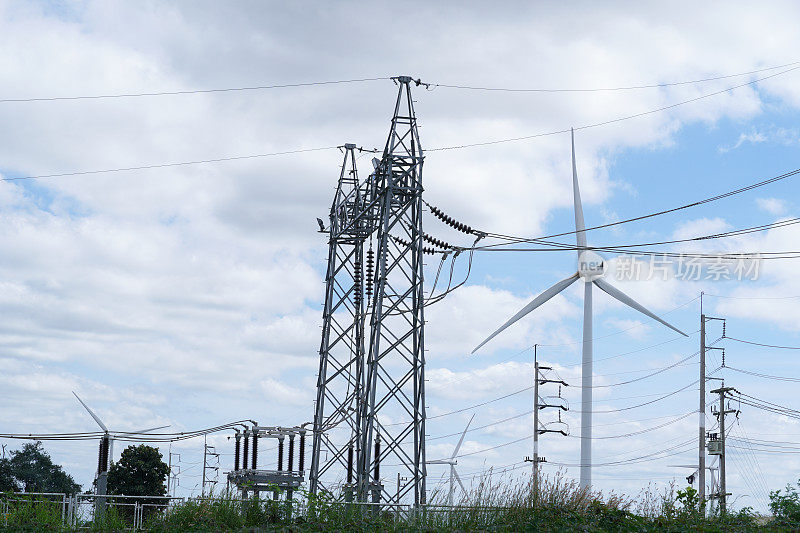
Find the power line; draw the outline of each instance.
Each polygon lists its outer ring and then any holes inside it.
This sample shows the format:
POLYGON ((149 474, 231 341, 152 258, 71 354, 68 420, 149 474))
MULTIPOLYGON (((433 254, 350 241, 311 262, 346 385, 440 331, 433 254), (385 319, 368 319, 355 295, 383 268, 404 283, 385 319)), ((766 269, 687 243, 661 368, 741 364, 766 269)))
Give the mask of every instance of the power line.
MULTIPOLYGON (((591 413, 611 413, 631 410, 653 404, 675 395, 699 383, 699 379, 687 385, 653 400, 639 404, 620 408, 605 410, 592 410, 591 413)), ((572 410, 571 413, 582 413, 582 410, 572 410)))
POLYGON ((0 99, 0 103, 20 103, 54 101, 96 100, 101 99, 130 98, 198 94, 218 93, 252 91, 285 88, 295 88, 328 85, 358 83, 392 79, 389 77, 378 77, 374 78, 367 78, 327 81, 264 85, 224 88, 166 91, 131 93, 67 96, 45 97, 11 98, 0 99))
MULTIPOLYGON (((641 456, 624 460, 596 463, 592 463, 591 467, 616 466, 626 464, 633 464, 652 460, 656 460, 669 457, 683 453, 692 449, 695 443, 695 439, 689 439, 671 447, 655 452, 641 456), (673 450, 678 450, 671 453, 665 453, 673 450)), ((549 461, 549 463, 560 466, 575 467, 581 466, 581 463, 564 463, 549 461)))
MULTIPOLYGON (((195 89, 160 91, 63 96, 41 97, 8 98, 0 99, 0 103, 16 103, 87 100, 130 98, 237 92, 333 85, 391 80, 392 77, 379 77, 362 78, 309 82, 303 82, 203 89, 195 89)), ((800 62, 792 62, 784 64, 732 74, 680 81, 611 87, 587 88, 514 88, 482 87, 453 84, 442 84, 436 83, 422 84, 428 87, 471 90, 476 91, 494 91, 505 92, 550 93, 564 92, 568 93, 622 91, 645 89, 697 84, 745 76, 794 66, 800 64, 800 62)))
POLYGON ((726 336, 725 338, 731 340, 742 343, 763 347, 774 348, 779 349, 800 350, 800 347, 794 346, 775 345, 762 343, 735 338, 726 336))
MULTIPOLYGON (((571 244, 546 240, 536 240, 535 243, 569 251, 584 250, 613 250, 617 248, 639 248, 681 243, 694 242, 708 240, 713 240, 744 235, 752 233, 794 225, 800 223, 800 218, 790 218, 785 220, 732 230, 724 232, 687 238, 670 240, 609 246, 596 246, 579 247, 571 244)), ((530 241, 524 240, 515 240, 504 243, 495 243, 472 248, 478 251, 521 243, 530 241)), ((527 249, 516 249, 513 251, 523 251, 527 249)), ((542 251, 537 248, 536 251, 542 251)))
POLYGON ((477 91, 504 92, 535 93, 573 93, 596 92, 622 91, 655 88, 660 88, 701 83, 744 76, 789 67, 800 64, 800 62, 794 62, 740 73, 703 78, 685 81, 669 82, 626 86, 591 88, 517 88, 470 86, 466 85, 455 85, 432 83, 431 87, 440 88, 459 89, 477 91))
POLYGON ((213 427, 187 432, 163 433, 112 432, 100 432, 70 433, 14 434, 8 433, 0 434, 0 438, 23 440, 60 441, 81 440, 94 440, 108 435, 114 440, 132 442, 171 442, 193 438, 230 429, 250 421, 246 419, 213 427))
POLYGON ((700 352, 698 351, 670 365, 660 368, 649 374, 628 380, 610 384, 592 385, 592 388, 606 388, 630 384, 636 382, 644 380, 676 367, 697 356, 700 352))
POLYGON ((771 379, 775 380, 791 382, 800 382, 800 378, 795 377, 781 376, 772 375, 759 373, 740 369, 734 367, 726 366, 726 368, 737 372, 767 379, 771 379))
MULTIPOLYGON (((800 168, 799 168, 735 189, 696 201, 651 213, 613 222, 589 227, 582 231, 592 231, 643 220, 667 214, 710 203, 759 188, 794 176, 800 173, 800 168)), ((517 240, 517 242, 537 242, 558 237, 570 235, 574 235, 577 231, 567 231, 533 238, 529 238, 486 232, 489 236, 497 238, 505 238, 511 240, 517 240)))
POLYGON ((750 300, 776 300, 795 299, 800 298, 800 295, 789 296, 775 297, 746 297, 742 296, 722 295, 712 294, 708 293, 704 293, 704 296, 709 296, 719 298, 727 299, 750 300))
MULTIPOLYGON (((673 419, 669 421, 649 428, 617 435, 591 437, 592 440, 601 440, 621 438, 625 438, 649 432, 665 427, 694 415, 698 412, 695 410, 687 413, 679 417, 673 419)), ((572 435, 568 435, 568 437, 576 438, 580 439, 584 437, 572 435)))
POLYGON ((583 130, 607 125, 645 116, 674 108, 708 98, 747 86, 754 85, 762 81, 791 72, 800 68, 800 66, 795 66, 780 72, 766 76, 744 83, 669 105, 642 112, 594 123, 571 128, 523 136, 458 145, 433 148, 429 148, 428 151, 444 151, 501 144, 526 140, 565 133, 569 133, 572 130, 583 130))
MULTIPOLYGON (((270 153, 236 156, 181 162, 142 165, 127 167, 107 169, 56 173, 47 175, 24 176, 12 178, 2 178, 2 181, 12 181, 85 175, 153 169, 211 163, 293 154, 333 149, 337 147, 329 146, 315 148, 301 149, 270 153)), ((738 88, 756 83, 800 68, 797 66, 790 69, 720 91, 646 112, 574 128, 578 130, 601 126, 665 110, 726 92, 738 88)), ((761 183, 711 199, 625 221, 621 221, 588 228, 582 231, 589 231, 661 215, 712 201, 783 179, 800 172, 800 168, 797 170, 761 183)), ((452 150, 484 145, 508 142, 570 132, 570 128, 556 131, 517 138, 454 146, 427 149, 429 151, 452 150)), ((82 97, 54 97, 50 99, 75 99, 117 97, 114 95, 97 95, 82 97)), ((317 85, 328 83, 346 83, 363 80, 343 80, 339 82, 313 82, 317 85)), ((566 232, 539 238, 543 239, 572 234, 575 232, 566 232)), ((1 101, 33 101, 36 99, 6 99, 1 101)), ((138 93, 144 97, 152 93, 138 93)), ((137 94, 116 96, 137 96, 137 94)), ((369 78, 362 81, 369 81, 374 79, 369 78)), ((388 78, 373 78, 377 79, 390 79, 388 78)))
POLYGON ((2 178, 0 181, 11 182, 16 181, 75 176, 81 176, 108 173, 124 172, 186 166, 232 161, 252 159, 284 155, 321 151, 339 148, 336 146, 323 147, 302 149, 276 152, 236 156, 223 157, 212 159, 199 160, 180 162, 163 163, 126 167, 95 170, 75 171, 41 175, 19 176, 20 177, 2 178))

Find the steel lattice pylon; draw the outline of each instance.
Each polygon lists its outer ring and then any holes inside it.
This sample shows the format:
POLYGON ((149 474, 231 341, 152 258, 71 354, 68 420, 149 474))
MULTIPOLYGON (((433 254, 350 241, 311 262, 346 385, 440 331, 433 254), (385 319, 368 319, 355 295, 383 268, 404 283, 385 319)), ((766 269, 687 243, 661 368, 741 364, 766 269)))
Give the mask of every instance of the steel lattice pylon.
POLYGON ((358 407, 363 397, 363 356, 365 351, 364 314, 363 246, 366 237, 371 233, 369 217, 365 216, 364 193, 359 184, 354 155, 355 145, 347 143, 339 181, 330 214, 328 268, 327 272, 319 371, 315 409, 310 480, 310 491, 315 494, 319 488, 319 478, 336 465, 347 468, 348 453, 351 461, 359 443, 358 407), (329 452, 328 458, 321 462, 322 448, 329 452))
POLYGON ((330 244, 317 397, 315 409, 311 486, 312 494, 322 487, 321 477, 335 466, 348 467, 348 457, 355 457, 355 478, 350 487, 362 501, 379 498, 382 488, 377 466, 385 461, 399 467, 397 499, 413 496, 415 504, 425 504, 425 438, 422 191, 423 152, 420 145, 411 92, 411 77, 394 77, 399 89, 389 134, 381 159, 372 161, 376 169, 366 182, 358 183, 354 161, 354 145, 345 145, 345 159, 331 213, 330 244), (371 259, 374 244, 374 275, 365 276, 364 255, 371 259), (379 454, 373 448, 379 437, 382 447, 379 454), (322 461, 323 447, 328 453, 322 461))

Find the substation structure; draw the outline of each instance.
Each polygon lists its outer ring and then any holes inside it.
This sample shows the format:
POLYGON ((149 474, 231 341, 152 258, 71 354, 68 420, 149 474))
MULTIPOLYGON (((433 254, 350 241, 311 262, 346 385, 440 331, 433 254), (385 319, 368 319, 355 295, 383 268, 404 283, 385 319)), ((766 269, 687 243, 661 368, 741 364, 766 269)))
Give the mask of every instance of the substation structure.
POLYGON ((245 498, 250 494, 257 497, 262 492, 272 492, 276 501, 283 494, 287 500, 291 500, 294 491, 298 489, 304 481, 305 471, 304 464, 306 431, 305 427, 264 427, 256 425, 242 431, 236 431, 234 449, 234 469, 227 474, 228 482, 237 487, 245 498), (259 440, 266 438, 277 440, 277 469, 258 469, 258 450, 259 440), (284 470, 284 455, 285 445, 288 445, 288 455, 287 468, 284 470), (297 466, 295 469, 295 447, 298 443, 297 466), (247 449, 252 441, 252 450, 247 449), (248 458, 251 458, 251 463, 248 467, 248 458))
POLYGON ((423 253, 435 250, 423 247, 422 214, 422 177, 423 153, 419 139, 411 87, 421 82, 402 75, 393 79, 399 87, 389 134, 381 157, 372 159, 373 172, 364 180, 359 179, 356 166, 356 144, 343 145, 344 159, 330 213, 328 230, 320 220, 321 230, 329 235, 329 245, 318 380, 313 427, 310 491, 315 494, 324 490, 342 499, 354 497, 359 501, 412 500, 417 505, 425 504, 425 430, 423 253), (398 469, 398 487, 389 494, 380 480, 381 462, 398 469))

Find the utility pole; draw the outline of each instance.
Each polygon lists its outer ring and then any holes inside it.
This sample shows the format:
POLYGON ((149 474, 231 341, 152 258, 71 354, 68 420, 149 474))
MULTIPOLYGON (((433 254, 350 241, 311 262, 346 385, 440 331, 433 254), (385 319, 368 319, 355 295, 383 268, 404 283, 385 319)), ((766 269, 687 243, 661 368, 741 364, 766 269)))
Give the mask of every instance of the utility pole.
POLYGON ((201 495, 205 497, 205 487, 207 482, 211 483, 213 487, 216 484, 218 479, 219 459, 220 454, 215 451, 215 447, 206 444, 206 438, 204 435, 204 450, 203 465, 202 484, 201 495), (215 477, 213 481, 207 480, 206 470, 215 470, 215 477), (208 466, 208 457, 215 457, 217 460, 217 466, 208 466))
POLYGON ((538 344, 534 344, 534 407, 534 432, 533 469, 534 501, 538 500, 538 488, 539 466, 538 446, 539 436, 538 428, 539 428, 538 404, 539 396, 539 376, 538 351, 538 344))
POLYGON ((207 454, 208 450, 207 441, 207 436, 204 435, 204 454, 203 461, 202 478, 201 493, 201 497, 205 496, 204 492, 205 488, 206 480, 206 476, 207 454))
MULTIPOLYGON (((533 448, 533 458, 526 457, 524 461, 532 463, 533 469, 532 476, 534 505, 538 502, 539 484, 539 464, 547 461, 545 457, 540 457, 538 447, 540 434, 549 433, 560 433, 565 436, 568 434, 562 430, 551 430, 544 428, 540 429, 539 416, 539 410, 550 407, 555 407, 560 409, 566 411, 567 407, 563 405, 540 403, 539 389, 539 385, 549 383, 557 383, 568 387, 567 383, 561 380, 554 380, 548 379, 539 373, 542 371, 552 370, 552 367, 540 366, 538 362, 538 345, 534 344, 534 401, 533 405, 534 427, 533 439, 534 443, 533 448)), ((559 422, 561 421, 559 411, 559 422)), ((559 388, 559 398, 560 396, 560 386, 559 388)))
POLYGON ((705 442, 706 438, 705 417, 706 405, 705 400, 706 390, 706 365, 705 354, 706 350, 705 327, 705 316, 703 312, 703 292, 701 292, 700 299, 701 322, 700 327, 700 360, 699 409, 698 413, 699 415, 698 462, 699 468, 698 472, 699 482, 699 503, 701 510, 705 503, 705 468, 706 446, 705 442))
MULTIPOLYGON (((172 496, 176 485, 174 484, 173 480, 177 480, 177 476, 180 472, 180 466, 177 465, 173 468, 172 457, 177 456, 179 463, 181 457, 179 453, 169 451, 169 473, 167 483, 167 495, 172 496), (178 470, 174 472, 173 470, 178 470)), ((171 449, 171 443, 170 445, 170 451, 171 449)))
POLYGON ((705 425, 706 407, 706 383, 707 379, 706 370, 706 351, 710 349, 723 350, 722 348, 706 346, 706 321, 719 320, 723 322, 723 338, 725 334, 725 319, 706 316, 703 309, 703 300, 704 292, 701 291, 700 298, 700 357, 699 408, 698 412, 699 420, 698 443, 698 464, 699 504, 702 509, 705 504, 706 498, 706 429, 705 425))
POLYGON ((737 410, 729 409, 725 408, 726 393, 730 391, 737 391, 732 387, 725 387, 723 382, 721 387, 709 392, 719 395, 719 407, 716 413, 719 423, 719 456, 720 486, 719 493, 715 496, 718 498, 721 512, 724 514, 727 510, 726 506, 728 493, 726 487, 726 455, 725 444, 726 440, 725 415, 731 413, 737 413, 737 410))

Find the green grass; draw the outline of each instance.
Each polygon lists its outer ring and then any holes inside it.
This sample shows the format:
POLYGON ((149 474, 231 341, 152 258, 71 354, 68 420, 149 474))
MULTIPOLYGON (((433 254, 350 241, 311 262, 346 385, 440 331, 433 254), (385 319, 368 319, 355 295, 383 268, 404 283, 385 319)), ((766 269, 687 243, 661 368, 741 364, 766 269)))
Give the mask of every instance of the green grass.
MULTIPOLYGON (((326 493, 315 499, 296 492, 297 499, 290 504, 263 499, 235 500, 225 493, 202 500, 190 500, 152 514, 144 523, 144 530, 159 533, 191 531, 342 531, 387 532, 413 531, 424 532, 450 531, 613 532, 767 532, 800 531, 800 496, 792 487, 773 493, 775 519, 759 516, 746 509, 722 515, 705 516, 698 510, 696 493, 692 489, 676 491, 674 486, 658 492, 648 488, 635 497, 581 490, 575 482, 556 475, 542 478, 538 497, 534 497, 529 482, 496 481, 486 476, 453 508, 442 507, 446 494, 434 493, 430 507, 416 513, 398 513, 391 507, 366 509, 336 501, 326 493)), ((61 505, 18 502, 9 508, 8 525, 2 531, 66 531, 61 524, 61 505)), ((126 527, 126 519, 109 508, 102 524, 84 524, 97 531, 118 531, 126 527)))

